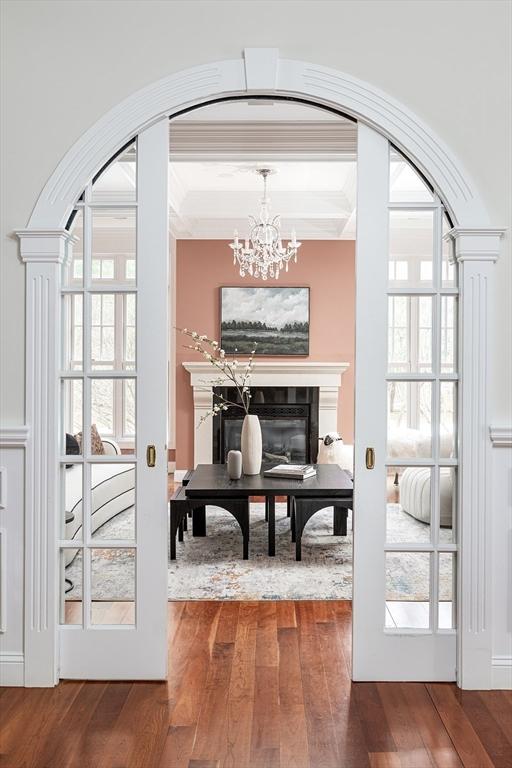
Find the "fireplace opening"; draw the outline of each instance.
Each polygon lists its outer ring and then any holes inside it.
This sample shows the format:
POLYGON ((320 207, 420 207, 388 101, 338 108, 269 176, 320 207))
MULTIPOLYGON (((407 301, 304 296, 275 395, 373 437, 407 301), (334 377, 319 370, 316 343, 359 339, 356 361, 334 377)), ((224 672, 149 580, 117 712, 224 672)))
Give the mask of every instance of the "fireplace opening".
MULTIPOLYGON (((259 416, 262 432, 263 454, 263 462, 296 463, 314 463, 317 457, 318 445, 318 417, 319 413, 318 398, 318 387, 253 387, 250 413, 259 416)), ((240 409, 231 408, 213 419, 213 463, 225 463, 229 450, 240 450, 241 432, 244 414, 240 409)), ((215 387, 214 392, 233 402, 241 402, 235 387, 215 387)))

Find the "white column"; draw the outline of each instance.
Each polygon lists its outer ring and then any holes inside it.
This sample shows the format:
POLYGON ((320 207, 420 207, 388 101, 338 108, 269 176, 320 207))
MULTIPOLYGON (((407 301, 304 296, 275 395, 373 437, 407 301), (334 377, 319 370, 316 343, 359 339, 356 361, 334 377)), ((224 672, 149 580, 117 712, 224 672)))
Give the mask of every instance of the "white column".
POLYGON ((74 239, 66 230, 23 230, 16 233, 19 237, 21 258, 26 266, 26 423, 30 430, 26 456, 25 507, 25 686, 54 686, 58 680, 57 626, 59 593, 57 540, 59 508, 58 464, 59 454, 59 382, 58 373, 60 366, 60 271, 67 254, 67 244, 74 239))
POLYGON ((212 417, 205 419, 201 424, 201 420, 212 409, 213 401, 213 388, 206 385, 193 385, 194 414, 194 469, 199 464, 211 464, 213 460, 212 429, 212 417))
POLYGON ((490 306, 493 300, 492 288, 494 265, 498 257, 502 230, 453 228, 449 234, 454 240, 456 258, 459 264, 460 310, 459 346, 460 386, 459 398, 460 492, 459 549, 459 647, 458 684, 465 689, 489 689, 491 685, 492 663, 492 626, 491 511, 489 415, 490 347, 492 332, 490 325, 490 306))
POLYGON ((338 432, 338 408, 339 386, 321 386, 319 388, 319 437, 323 438, 328 432, 338 432))

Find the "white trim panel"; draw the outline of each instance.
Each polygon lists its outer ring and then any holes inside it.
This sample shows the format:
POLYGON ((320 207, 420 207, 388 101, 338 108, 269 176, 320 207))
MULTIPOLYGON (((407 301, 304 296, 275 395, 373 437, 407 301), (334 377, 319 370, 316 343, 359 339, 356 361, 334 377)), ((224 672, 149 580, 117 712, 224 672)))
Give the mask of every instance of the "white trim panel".
POLYGON ((9 427, 4 427, 0 429, 0 449, 9 448, 25 448, 27 445, 29 437, 29 427, 25 425, 9 427))
POLYGON ((512 655, 508 656, 492 656, 492 689, 505 690, 512 690, 512 655))
POLYGON ((0 653, 0 681, 2 687, 24 687, 24 654, 20 652, 7 653, 0 653))
POLYGON ((0 528, 0 633, 5 633, 7 629, 6 616, 7 618, 7 532, 5 528, 0 528))

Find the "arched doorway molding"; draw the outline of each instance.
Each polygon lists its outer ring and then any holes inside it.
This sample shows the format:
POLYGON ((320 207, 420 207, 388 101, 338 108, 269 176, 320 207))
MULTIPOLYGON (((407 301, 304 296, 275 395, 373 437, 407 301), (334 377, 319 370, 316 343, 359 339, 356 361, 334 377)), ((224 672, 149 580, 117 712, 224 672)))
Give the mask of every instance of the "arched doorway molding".
POLYGON ((29 432, 26 463, 25 556, 25 640, 24 679, 26 685, 54 685, 58 680, 58 640, 57 569, 54 562, 58 526, 55 510, 59 491, 57 471, 59 457, 57 448, 60 317, 59 300, 61 265, 64 261, 70 236, 65 227, 70 211, 86 184, 127 141, 160 119, 215 100, 256 95, 298 98, 317 106, 330 107, 369 125, 390 139, 423 173, 444 201, 456 226, 451 232, 460 269, 461 326, 459 330, 459 374, 464 383, 460 399, 459 435, 464 435, 464 449, 460 453, 461 459, 459 547, 461 552, 459 594, 459 648, 458 683, 465 688, 490 688, 492 676, 491 555, 490 551, 488 378, 490 337, 489 306, 492 301, 493 263, 498 259, 501 230, 488 227, 488 214, 476 188, 456 157, 413 112, 368 84, 322 66, 279 58, 278 49, 245 49, 244 59, 223 61, 178 72, 142 89, 111 110, 84 134, 66 154, 42 190, 26 229, 18 231, 22 261, 26 264, 26 415, 29 432))
POLYGON ((475 186, 454 154, 426 124, 406 107, 371 85, 332 69, 304 62, 279 58, 278 49, 246 49, 242 59, 226 60, 181 71, 168 76, 137 91, 112 109, 86 132, 65 155, 43 189, 28 223, 29 228, 57 228, 64 227, 74 202, 95 173, 131 138, 163 116, 171 116, 185 109, 225 97, 256 95, 294 96, 309 101, 314 105, 331 107, 375 128, 389 139, 418 166, 436 189, 450 212, 453 222, 460 226, 487 226, 488 214, 475 186))

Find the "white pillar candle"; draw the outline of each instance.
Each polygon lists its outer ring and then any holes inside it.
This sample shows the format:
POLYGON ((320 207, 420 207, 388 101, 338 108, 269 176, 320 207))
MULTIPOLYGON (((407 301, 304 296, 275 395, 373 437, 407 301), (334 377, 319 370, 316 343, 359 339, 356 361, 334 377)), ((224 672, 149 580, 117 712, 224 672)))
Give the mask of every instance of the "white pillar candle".
POLYGON ((236 480, 240 479, 242 472, 242 455, 240 451, 234 450, 229 450, 227 457, 227 468, 229 479, 236 480))

